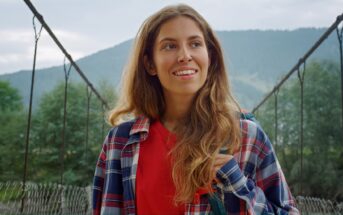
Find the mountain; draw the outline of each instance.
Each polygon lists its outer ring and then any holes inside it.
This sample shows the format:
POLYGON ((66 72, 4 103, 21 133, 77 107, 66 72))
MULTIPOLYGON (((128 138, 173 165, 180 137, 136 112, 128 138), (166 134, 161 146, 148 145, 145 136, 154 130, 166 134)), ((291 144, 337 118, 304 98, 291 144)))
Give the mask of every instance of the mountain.
MULTIPOLYGON (((248 109, 252 109, 262 98, 264 94, 271 90, 274 85, 288 72, 319 38, 327 29, 304 28, 290 31, 288 30, 268 30, 264 31, 258 30, 234 31, 218 31, 217 35, 222 45, 224 51, 225 59, 235 97, 237 98, 243 108, 248 109)), ((87 77, 94 85, 97 88, 101 82, 105 80, 111 83, 118 88, 120 83, 121 73, 129 55, 133 39, 122 43, 77 60, 76 62, 87 77)), ((36 70, 34 93, 34 107, 38 104, 39 100, 43 94, 48 92, 54 88, 57 83, 64 80, 63 65, 36 70)), ((29 98, 31 78, 31 71, 24 70, 9 74, 1 75, 0 79, 10 81, 12 86, 18 88, 23 98, 25 104, 28 104, 29 98)), ((327 59, 337 61, 339 60, 338 42, 335 34, 331 34, 309 60, 318 59, 327 59)), ((72 68, 71 72, 70 81, 77 82, 81 80, 78 74, 72 68)))

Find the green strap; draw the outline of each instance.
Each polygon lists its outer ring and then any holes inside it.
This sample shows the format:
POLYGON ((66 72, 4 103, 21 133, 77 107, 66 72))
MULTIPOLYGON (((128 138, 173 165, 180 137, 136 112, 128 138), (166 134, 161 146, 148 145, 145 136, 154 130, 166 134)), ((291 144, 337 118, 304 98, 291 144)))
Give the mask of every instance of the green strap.
POLYGON ((250 120, 256 122, 256 118, 255 118, 254 114, 250 113, 251 112, 247 112, 245 113, 241 112, 240 114, 240 118, 243 119, 250 120))
POLYGON ((211 210, 213 215, 226 215, 226 211, 225 207, 223 203, 219 198, 216 193, 211 194, 213 195, 209 194, 208 195, 208 200, 211 206, 211 210))

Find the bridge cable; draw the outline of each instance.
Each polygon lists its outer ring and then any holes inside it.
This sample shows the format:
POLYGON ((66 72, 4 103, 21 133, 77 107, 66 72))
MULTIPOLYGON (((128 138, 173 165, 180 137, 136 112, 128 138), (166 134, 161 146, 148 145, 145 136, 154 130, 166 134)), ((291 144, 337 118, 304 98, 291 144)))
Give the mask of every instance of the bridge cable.
POLYGON ((92 92, 88 86, 86 87, 87 99, 87 104, 86 121, 86 132, 85 149, 85 161, 87 161, 87 151, 89 135, 89 118, 90 108, 90 104, 92 92))
POLYGON ((101 138, 102 138, 105 136, 105 132, 104 134, 105 130, 105 116, 106 118, 105 113, 105 107, 102 103, 102 130, 101 134, 102 134, 101 138))
POLYGON ((35 21, 36 16, 33 16, 32 23, 34 31, 35 37, 35 45, 33 59, 33 64, 31 80, 30 97, 29 108, 27 124, 26 137, 25 148, 24 169, 23 180, 22 191, 24 195, 23 195, 21 207, 21 211, 22 213, 24 209, 25 193, 25 189, 27 177, 28 167, 28 153, 30 136, 31 124, 32 107, 33 97, 34 82, 35 76, 36 60, 37 52, 38 42, 40 38, 43 26, 41 25, 40 29, 37 32, 35 21))
POLYGON ((297 71, 300 87, 300 141, 299 139, 300 143, 300 195, 303 195, 303 135, 304 137, 303 133, 304 109, 304 82, 306 67, 306 62, 304 59, 300 59, 299 62, 300 63, 299 65, 303 64, 303 69, 301 72, 300 67, 299 67, 297 71))
POLYGON ((60 163, 61 167, 60 171, 60 184, 63 184, 64 174, 64 161, 65 155, 66 137, 66 133, 67 111, 67 107, 68 89, 68 82, 70 75, 70 73, 72 66, 69 62, 69 66, 67 69, 66 62, 66 58, 65 56, 63 63, 63 68, 65 76, 65 80, 64 97, 64 107, 63 122, 62 137, 62 141, 60 153, 60 163))
POLYGON ((274 115, 275 119, 274 130, 274 138, 275 152, 277 152, 278 148, 277 142, 278 132, 278 97, 279 89, 277 89, 274 93, 274 115))
POLYGON ((342 51, 343 33, 343 24, 340 30, 339 29, 337 25, 336 30, 336 31, 339 44, 340 60, 341 80, 341 122, 342 140, 343 143, 343 56, 342 51))

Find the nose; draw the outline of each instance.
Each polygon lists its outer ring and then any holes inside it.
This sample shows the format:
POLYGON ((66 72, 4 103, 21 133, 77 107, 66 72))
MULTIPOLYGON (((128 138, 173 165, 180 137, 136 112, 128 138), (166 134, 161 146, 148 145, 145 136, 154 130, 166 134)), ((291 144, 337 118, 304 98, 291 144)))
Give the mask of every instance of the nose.
POLYGON ((192 61, 192 56, 190 52, 187 47, 182 46, 180 49, 178 58, 178 62, 180 63, 184 63, 192 61))

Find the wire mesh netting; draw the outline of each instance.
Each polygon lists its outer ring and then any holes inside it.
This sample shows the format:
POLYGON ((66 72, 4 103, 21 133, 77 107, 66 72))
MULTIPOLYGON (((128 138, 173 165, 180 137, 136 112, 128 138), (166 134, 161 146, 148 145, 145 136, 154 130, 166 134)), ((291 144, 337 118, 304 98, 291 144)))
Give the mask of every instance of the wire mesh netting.
MULTIPOLYGON (((0 214, 9 215, 91 215, 91 187, 80 187, 63 185, 48 183, 49 184, 27 183, 24 188, 22 182, 11 182, 1 183, 0 181, 0 214)), ((296 198, 297 206, 302 214, 314 214, 318 215, 323 214, 343 214, 343 202, 338 203, 334 201, 311 197, 298 196, 296 198)))
POLYGON ((80 187, 56 184, 50 183, 46 184, 30 183, 26 183, 24 187, 22 182, 8 182, 4 183, 0 183, 0 214, 13 215, 21 214, 30 215, 53 215, 57 214, 70 215, 84 215, 91 214, 90 187, 80 187))
POLYGON ((296 199, 298 208, 301 212, 303 214, 331 214, 343 214, 343 202, 338 203, 334 201, 317 198, 312 197, 308 197, 298 196, 296 199))

